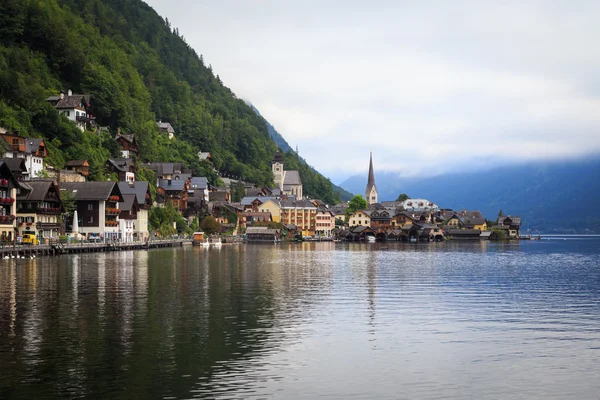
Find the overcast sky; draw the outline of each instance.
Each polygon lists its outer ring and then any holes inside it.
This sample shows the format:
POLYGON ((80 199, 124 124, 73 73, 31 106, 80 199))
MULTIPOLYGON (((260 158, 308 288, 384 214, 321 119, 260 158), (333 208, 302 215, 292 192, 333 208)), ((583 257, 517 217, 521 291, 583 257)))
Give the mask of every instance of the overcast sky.
POLYGON ((418 175, 537 159, 572 158, 600 152, 600 53, 598 49, 600 5, 599 1, 405 1, 312 1, 148 0, 149 4, 172 23, 237 96, 253 103, 293 147, 297 146, 308 162, 336 182, 352 174, 366 173, 370 148, 374 153, 375 170, 396 170, 408 175, 418 175))

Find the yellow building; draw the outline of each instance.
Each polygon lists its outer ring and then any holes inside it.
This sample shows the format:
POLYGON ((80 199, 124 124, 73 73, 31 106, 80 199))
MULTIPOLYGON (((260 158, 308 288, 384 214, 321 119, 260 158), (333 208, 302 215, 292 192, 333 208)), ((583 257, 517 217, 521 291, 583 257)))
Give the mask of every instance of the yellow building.
POLYGON ((360 210, 350 215, 349 220, 349 225, 350 227, 355 226, 370 226, 371 222, 370 214, 368 210, 360 210))
POLYGON ((314 204, 307 200, 281 200, 281 222, 284 224, 295 224, 299 232, 300 230, 304 236, 311 236, 315 234, 316 226, 316 218, 317 208, 314 204))
POLYGON ((258 206, 258 212, 269 212, 271 215, 272 221, 277 223, 281 222, 282 210, 280 202, 276 200, 271 199, 266 201, 258 206))

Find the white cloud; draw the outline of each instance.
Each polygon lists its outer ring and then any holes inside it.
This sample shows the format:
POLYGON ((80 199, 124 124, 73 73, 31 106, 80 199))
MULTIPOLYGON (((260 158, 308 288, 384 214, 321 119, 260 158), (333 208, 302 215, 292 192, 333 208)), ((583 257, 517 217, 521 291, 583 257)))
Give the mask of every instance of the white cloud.
POLYGON ((313 165, 326 174, 338 176, 366 170, 369 149, 373 149, 378 168, 416 174, 441 171, 472 161, 506 162, 546 158, 576 157, 600 151, 600 72, 600 54, 594 50, 600 27, 596 22, 600 2, 534 1, 487 2, 483 1, 430 2, 288 1, 181 1, 175 9, 167 0, 150 0, 150 5, 170 20, 238 96, 251 101, 276 128, 313 165))

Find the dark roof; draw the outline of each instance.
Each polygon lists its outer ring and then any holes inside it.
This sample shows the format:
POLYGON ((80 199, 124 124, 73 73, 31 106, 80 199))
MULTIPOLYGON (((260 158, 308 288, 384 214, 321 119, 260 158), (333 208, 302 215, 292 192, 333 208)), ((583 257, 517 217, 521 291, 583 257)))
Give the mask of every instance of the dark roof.
POLYGON ((53 183, 52 181, 29 181, 25 183, 31 192, 17 196, 17 200, 22 201, 44 201, 50 188, 52 187, 53 183))
POLYGON ((215 191, 213 192, 209 192, 209 201, 227 201, 227 197, 228 193, 225 191, 215 191))
POLYGON ((270 234, 275 235, 279 234, 279 230, 275 229, 269 229, 265 227, 248 227, 246 230, 246 235, 261 234, 270 234))
POLYGON ((60 97, 55 107, 58 109, 70 109, 74 108, 79 107, 83 104, 84 108, 88 102, 86 98, 88 96, 81 94, 73 94, 71 95, 65 95, 61 100, 60 97))
POLYGON ((134 204, 137 205, 137 201, 136 196, 135 194, 123 194, 123 202, 119 202, 119 209, 122 211, 130 211, 134 208, 134 204))
POLYGON ((29 153, 33 153, 37 152, 41 144, 44 140, 43 138, 27 138, 26 141, 26 152, 29 153))
POLYGON ((246 189, 246 196, 250 197, 254 197, 263 196, 263 190, 260 188, 254 188, 250 189, 246 189))
POLYGON ((481 231, 477 229, 450 229, 446 232, 451 236, 469 236, 480 235, 481 231))
POLYGON ((184 180, 171 180, 161 179, 163 180, 159 180, 159 187, 162 188, 167 191, 180 191, 184 190, 185 185, 186 181, 184 180))
POLYGON ((13 181, 14 185, 18 187, 20 183, 12 172, 8 165, 3 161, 0 161, 0 174, 5 178, 9 179, 13 181))
POLYGON ((113 166, 116 170, 123 172, 129 172, 130 169, 133 165, 133 159, 129 158, 120 158, 118 159, 109 159, 107 160, 107 164, 109 164, 113 166))
POLYGON ((122 138, 127 141, 131 143, 134 143, 135 141, 135 135, 133 134, 120 134, 115 137, 116 140, 122 138))
POLYGON ((152 163, 146 163, 146 167, 156 172, 157 176, 170 175, 176 173, 192 173, 189 169, 184 168, 183 163, 169 163, 156 162, 152 163))
POLYGON ((88 163, 89 166, 89 162, 86 160, 71 160, 66 163, 67 168, 68 167, 71 167, 84 166, 84 163, 88 163))
POLYGON ((190 188, 193 189, 200 189, 202 190, 208 187, 208 181, 206 177, 192 177, 190 183, 190 188))
POLYGON ((274 155, 272 161, 272 163, 279 162, 279 163, 283 163, 284 159, 283 160, 283 156, 279 150, 277 150, 274 155))
POLYGON ((148 191, 148 182, 144 181, 135 181, 132 185, 128 182, 119 182, 118 185, 119 189, 123 195, 135 194, 138 204, 145 204, 146 200, 146 194, 148 191))
POLYGON ((8 167, 11 171, 16 172, 14 171, 21 172, 26 172, 27 170, 26 163, 24 158, 6 158, 4 159, 0 159, 0 161, 3 161, 8 167))
POLYGON ((471 217, 463 217, 463 222, 465 225, 466 226, 482 225, 486 223, 486 219, 482 217, 481 218, 471 217))
POLYGON ((316 208, 316 207, 310 200, 302 199, 304 200, 289 199, 285 200, 281 199, 280 202, 282 208, 316 208))
POLYGON ((372 157, 372 151, 370 154, 369 172, 368 176, 368 180, 366 189, 366 193, 369 194, 370 193, 372 188, 375 187, 375 181, 373 168, 372 157))
POLYGON ((93 181, 91 182, 69 182, 61 183, 60 188, 62 193, 63 190, 71 192, 74 196, 76 200, 107 200, 115 188, 116 182, 97 182, 93 181))
POLYGON ((243 198, 242 197, 240 204, 243 206, 251 205, 255 200, 259 200, 262 204, 263 203, 269 200, 277 200, 277 198, 276 197, 266 196, 257 196, 259 197, 253 196, 247 196, 243 198))

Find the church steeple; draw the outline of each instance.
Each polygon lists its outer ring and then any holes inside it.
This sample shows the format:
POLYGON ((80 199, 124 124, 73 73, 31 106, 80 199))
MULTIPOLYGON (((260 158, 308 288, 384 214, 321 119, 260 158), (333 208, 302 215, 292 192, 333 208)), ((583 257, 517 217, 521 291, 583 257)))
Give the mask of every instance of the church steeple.
POLYGON ((366 193, 366 199, 369 204, 373 204, 378 202, 378 196, 375 181, 373 169, 372 152, 370 152, 370 156, 369 171, 368 180, 365 195, 366 193))

